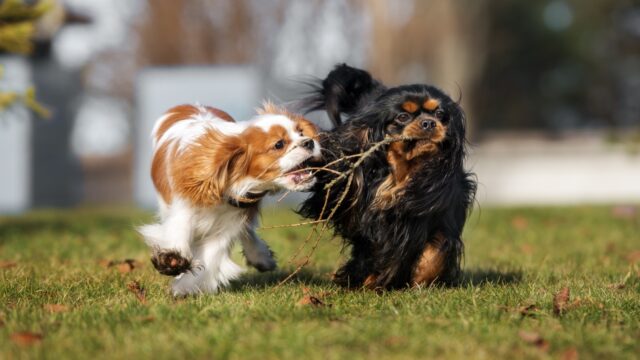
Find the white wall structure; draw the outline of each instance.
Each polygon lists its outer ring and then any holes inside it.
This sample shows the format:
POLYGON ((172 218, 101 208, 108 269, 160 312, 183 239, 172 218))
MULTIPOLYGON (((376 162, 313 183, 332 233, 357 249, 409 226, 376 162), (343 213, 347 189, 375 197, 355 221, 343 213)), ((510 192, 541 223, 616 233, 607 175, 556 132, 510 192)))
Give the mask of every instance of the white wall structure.
MULTIPOLYGON (((25 210, 30 206, 31 198, 30 166, 31 162, 30 132, 31 124, 30 112, 20 105, 17 105, 0 114, 0 213, 15 213, 25 210)), ((0 90, 23 92, 30 84, 31 73, 27 61, 18 57, 0 56, 0 65, 3 69, 3 77, 0 81, 0 90)))
POLYGON ((145 208, 153 208, 157 206, 156 194, 150 176, 150 168, 152 153, 150 134, 154 123, 164 112, 175 105, 198 103, 215 107, 225 111, 238 121, 248 120, 256 114, 255 109, 261 104, 263 86, 259 72, 252 67, 236 66, 214 66, 210 67, 178 67, 152 68, 142 71, 137 79, 136 98, 137 115, 134 122, 135 126, 134 195, 137 204, 145 208))
POLYGON ((487 139, 472 150, 468 163, 473 171, 477 174, 479 182, 477 200, 482 205, 558 205, 636 203, 640 202, 640 144, 626 143, 617 144, 607 143, 605 133, 577 133, 557 139, 550 139, 544 136, 521 133, 510 133, 487 139))

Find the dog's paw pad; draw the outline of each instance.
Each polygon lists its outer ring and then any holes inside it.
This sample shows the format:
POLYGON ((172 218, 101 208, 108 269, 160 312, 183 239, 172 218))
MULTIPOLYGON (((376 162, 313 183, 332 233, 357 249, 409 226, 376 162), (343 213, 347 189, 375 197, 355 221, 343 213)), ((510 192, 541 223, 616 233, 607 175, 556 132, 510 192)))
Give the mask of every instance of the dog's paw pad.
POLYGON ((155 254, 151 257, 151 261, 156 270, 161 274, 169 276, 176 276, 191 270, 191 260, 186 258, 182 256, 176 251, 163 251, 155 254))

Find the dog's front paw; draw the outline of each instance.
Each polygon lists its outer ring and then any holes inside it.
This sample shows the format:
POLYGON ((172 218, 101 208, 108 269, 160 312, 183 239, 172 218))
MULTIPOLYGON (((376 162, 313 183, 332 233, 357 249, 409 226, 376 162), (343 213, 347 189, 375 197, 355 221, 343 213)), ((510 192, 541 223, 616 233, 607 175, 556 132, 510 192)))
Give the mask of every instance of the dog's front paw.
POLYGON ((174 250, 165 251, 155 252, 151 258, 151 261, 156 270, 161 274, 169 276, 177 276, 192 269, 192 265, 191 260, 184 257, 178 252, 174 250))

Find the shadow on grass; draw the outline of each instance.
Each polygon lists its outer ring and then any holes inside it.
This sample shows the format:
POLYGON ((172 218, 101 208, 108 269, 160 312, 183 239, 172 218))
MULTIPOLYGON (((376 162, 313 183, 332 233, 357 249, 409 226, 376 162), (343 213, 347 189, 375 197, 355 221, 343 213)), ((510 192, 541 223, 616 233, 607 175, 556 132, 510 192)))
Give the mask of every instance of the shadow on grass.
MULTIPOLYGON (((472 269, 464 272, 460 280, 455 284, 450 287, 454 288, 459 287, 461 288, 474 286, 475 287, 490 285, 501 286, 520 283, 522 279, 522 271, 503 271, 491 269, 472 269)), ((263 289, 273 287, 277 285, 288 276, 292 272, 281 270, 277 270, 272 272, 247 274, 240 279, 234 282, 229 291, 236 292, 241 292, 253 289, 263 289)), ((286 284, 294 284, 311 286, 336 286, 327 274, 330 273, 330 269, 315 269, 313 270, 303 269, 292 278, 288 280, 286 284)))
MULTIPOLYGON (((262 273, 253 273, 244 275, 241 279, 234 282, 229 291, 236 292, 240 292, 252 289, 261 289, 276 286, 292 272, 278 269, 274 271, 262 273)), ((317 269, 311 270, 303 269, 284 284, 298 284, 305 285, 328 286, 332 286, 333 283, 328 275, 329 269, 317 269)))
POLYGON ((456 287, 484 286, 487 285, 506 285, 519 283, 522 279, 522 271, 503 271, 491 269, 473 269, 464 271, 462 277, 456 287))

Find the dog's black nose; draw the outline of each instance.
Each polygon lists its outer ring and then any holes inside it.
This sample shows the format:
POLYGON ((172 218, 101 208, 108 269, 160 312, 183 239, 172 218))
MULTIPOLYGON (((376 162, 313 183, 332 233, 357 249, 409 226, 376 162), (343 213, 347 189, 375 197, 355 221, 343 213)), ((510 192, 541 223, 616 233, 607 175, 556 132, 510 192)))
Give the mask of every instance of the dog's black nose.
POLYGON ((301 146, 308 150, 312 151, 314 148, 314 141, 311 139, 305 139, 301 144, 301 146))
POLYGON ((436 127, 436 122, 433 120, 424 120, 421 124, 422 128, 426 130, 430 130, 436 127))

